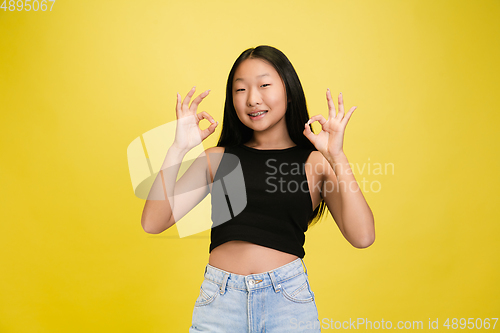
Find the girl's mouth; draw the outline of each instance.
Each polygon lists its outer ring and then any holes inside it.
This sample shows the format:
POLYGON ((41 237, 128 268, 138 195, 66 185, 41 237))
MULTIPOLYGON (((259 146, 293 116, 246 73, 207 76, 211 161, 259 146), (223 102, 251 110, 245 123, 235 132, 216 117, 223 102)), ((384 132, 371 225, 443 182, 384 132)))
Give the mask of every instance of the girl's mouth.
POLYGON ((261 112, 257 112, 249 114, 250 118, 254 120, 263 118, 267 112, 268 111, 259 111, 261 112))

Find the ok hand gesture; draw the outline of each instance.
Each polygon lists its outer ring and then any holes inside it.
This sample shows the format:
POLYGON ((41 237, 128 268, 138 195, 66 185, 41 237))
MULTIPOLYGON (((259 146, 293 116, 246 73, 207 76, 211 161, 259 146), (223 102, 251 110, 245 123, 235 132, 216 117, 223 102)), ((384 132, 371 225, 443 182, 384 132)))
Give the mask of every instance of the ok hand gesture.
POLYGON ((185 99, 181 103, 181 97, 179 93, 177 93, 176 113, 177 119, 175 139, 173 145, 177 147, 178 149, 188 151, 202 142, 206 138, 215 131, 215 129, 218 124, 208 113, 204 111, 197 114, 197 108, 200 102, 209 94, 210 90, 204 92, 194 99, 190 106, 189 103, 195 91, 195 87, 193 87, 187 95, 185 99), (207 128, 202 131, 199 127, 199 122, 203 119, 208 119, 212 124, 207 128))
POLYGON ((310 118, 306 124, 303 133, 313 144, 316 148, 319 151, 324 155, 326 159, 330 161, 343 154, 343 139, 346 126, 353 112, 357 107, 352 107, 344 116, 344 107, 342 93, 340 93, 338 98, 339 112, 336 114, 335 106, 329 88, 326 94, 329 110, 328 121, 321 115, 316 115, 310 118), (317 135, 312 132, 309 124, 315 121, 317 121, 322 125, 322 130, 317 135))

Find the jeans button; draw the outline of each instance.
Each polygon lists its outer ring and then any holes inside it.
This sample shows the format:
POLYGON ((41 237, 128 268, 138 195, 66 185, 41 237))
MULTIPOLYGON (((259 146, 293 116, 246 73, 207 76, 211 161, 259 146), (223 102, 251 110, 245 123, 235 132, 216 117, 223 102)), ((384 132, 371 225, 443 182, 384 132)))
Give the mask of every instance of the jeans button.
POLYGON ((254 285, 255 281, 253 280, 249 280, 249 283, 250 285, 254 285))

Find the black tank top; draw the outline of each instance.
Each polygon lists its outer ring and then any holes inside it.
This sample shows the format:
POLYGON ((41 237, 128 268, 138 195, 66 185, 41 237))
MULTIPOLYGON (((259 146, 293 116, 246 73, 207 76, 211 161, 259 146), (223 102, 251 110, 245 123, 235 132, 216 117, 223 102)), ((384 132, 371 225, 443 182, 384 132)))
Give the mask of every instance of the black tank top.
POLYGON ((309 155, 314 149, 297 146, 284 149, 262 150, 241 145, 231 147, 226 147, 213 181, 211 197, 212 205, 212 222, 210 252, 218 246, 231 240, 242 240, 288 253, 296 255, 302 259, 305 254, 303 246, 305 242, 305 233, 308 228, 308 222, 313 213, 312 202, 307 181, 304 165, 309 155))

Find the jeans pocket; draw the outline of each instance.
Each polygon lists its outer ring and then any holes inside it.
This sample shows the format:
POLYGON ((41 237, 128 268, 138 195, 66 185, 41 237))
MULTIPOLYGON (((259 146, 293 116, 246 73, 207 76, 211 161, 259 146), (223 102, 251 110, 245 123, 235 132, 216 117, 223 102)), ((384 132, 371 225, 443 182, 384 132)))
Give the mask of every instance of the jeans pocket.
POLYGON ((209 304, 213 302, 219 293, 220 289, 220 286, 214 282, 205 278, 200 288, 200 292, 198 297, 195 303, 195 307, 208 305, 209 304))
POLYGON ((289 300, 298 303, 306 303, 314 301, 314 295, 311 290, 308 281, 307 277, 304 272, 290 279, 280 283, 282 291, 283 296, 289 300))

